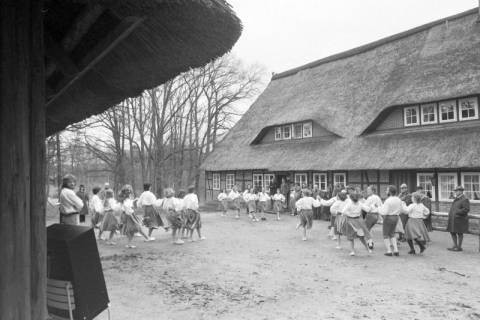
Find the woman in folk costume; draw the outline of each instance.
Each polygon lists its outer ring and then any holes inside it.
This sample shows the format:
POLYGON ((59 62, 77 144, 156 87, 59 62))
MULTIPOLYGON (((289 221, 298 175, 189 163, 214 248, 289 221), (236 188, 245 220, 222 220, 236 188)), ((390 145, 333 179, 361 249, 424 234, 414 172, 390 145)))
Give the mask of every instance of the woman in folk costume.
POLYGON ((206 240, 201 234, 201 229, 202 225, 201 218, 199 210, 199 205, 198 196, 194 192, 196 187, 192 186, 189 186, 187 195, 183 198, 184 206, 186 214, 186 228, 189 233, 189 240, 193 243, 193 234, 194 230, 197 230, 199 240, 206 240))
POLYGON ((187 220, 187 212, 185 207, 184 198, 187 192, 183 189, 179 189, 176 195, 179 205, 177 208, 178 212, 179 210, 182 223, 182 225, 179 231, 179 235, 182 239, 186 239, 189 233, 186 226, 187 220))
POLYGON ((124 223, 122 233, 127 236, 128 240, 127 248, 135 248, 136 246, 131 243, 136 233, 140 233, 145 239, 145 241, 152 241, 153 239, 149 237, 142 231, 140 219, 136 215, 133 208, 134 204, 131 198, 133 195, 133 191, 131 185, 126 185, 120 190, 119 200, 121 211, 121 219, 124 223))
POLYGON ((292 187, 289 193, 289 204, 290 208, 291 216, 294 216, 296 213, 296 192, 294 188, 292 187))
MULTIPOLYGON (((98 195, 100 191, 100 187, 94 187, 92 190, 93 195, 90 202, 90 210, 92 213, 92 218, 91 220, 92 228, 99 228, 103 220, 104 216, 104 209, 102 201, 98 195)), ((101 239, 101 234, 99 234, 99 239, 101 239)))
POLYGON ((372 185, 367 187, 367 197, 365 201, 362 205, 362 209, 366 212, 365 223, 370 232, 373 227, 379 220, 379 215, 378 210, 383 204, 381 199, 376 193, 376 187, 372 185))
POLYGON ((399 256, 397 241, 395 233, 396 233, 396 228, 399 221, 399 215, 403 209, 403 203, 401 199, 397 196, 397 190, 395 186, 390 185, 387 189, 387 198, 383 204, 378 210, 379 214, 383 217, 383 236, 385 245, 387 252, 384 254, 387 256, 399 256), (392 251, 392 246, 393 248, 393 254, 392 251))
POLYGON ((303 228, 303 236, 302 240, 305 241, 307 240, 307 229, 312 229, 313 217, 313 207, 318 207, 322 204, 320 201, 311 197, 311 190, 305 190, 302 198, 296 201, 295 205, 299 216, 299 222, 297 226, 297 229, 301 227, 303 228))
MULTIPOLYGON (((338 195, 340 192, 344 192, 346 199, 342 201, 345 201, 347 198, 347 192, 346 190, 342 190, 340 184, 336 184, 331 198, 327 199, 320 199, 322 207, 330 207, 338 200, 338 195)), ((329 232, 328 236, 332 238, 332 240, 337 240, 337 235, 336 237, 335 231, 336 219, 339 217, 335 214, 331 213, 331 219, 329 228, 329 232)), ((330 213, 332 209, 330 208, 330 213)))
POLYGON ((224 188, 220 194, 219 194, 217 198, 220 203, 221 203, 223 211, 222 212, 222 216, 226 216, 228 209, 228 201, 229 199, 225 189, 224 188))
POLYGON ((104 217, 102 222, 100 226, 99 239, 103 232, 110 232, 109 238, 106 244, 113 245, 117 244, 112 240, 117 230, 119 230, 119 225, 115 212, 121 211, 121 206, 116 202, 114 198, 114 194, 112 189, 107 189, 104 193, 105 198, 103 202, 104 217))
MULTIPOLYGON (((345 227, 346 217, 342 213, 347 203, 347 194, 346 190, 342 190, 338 192, 333 203, 330 207, 330 210, 334 224, 330 229, 333 233, 334 237, 332 240, 337 240, 337 244, 336 248, 341 250, 341 234, 346 235, 346 231, 345 227)), ((322 206, 329 204, 328 200, 322 200, 321 202, 322 206)))
POLYGON ((280 188, 277 188, 277 191, 275 195, 274 194, 272 198, 274 202, 273 206, 274 210, 274 211, 277 215, 277 220, 280 220, 280 211, 281 211, 286 200, 284 195, 281 192, 280 188))
POLYGON ((409 254, 416 254, 414 247, 413 240, 420 248, 420 253, 424 252, 426 248, 426 242, 430 240, 428 234, 428 232, 423 221, 424 218, 430 214, 430 210, 421 203, 422 197, 420 193, 416 192, 412 194, 412 203, 408 206, 403 202, 403 212, 408 214, 409 219, 407 221, 405 228, 405 236, 407 240, 408 244, 410 248, 409 254))
POLYGON ((241 199, 241 195, 238 191, 238 189, 236 185, 234 185, 228 196, 229 198, 233 203, 234 207, 236 211, 236 215, 235 218, 238 219, 240 218, 240 213, 241 199))
POLYGON ((257 212, 256 204, 257 199, 258 201, 258 197, 255 193, 254 188, 251 188, 248 193, 244 193, 243 198, 247 205, 247 208, 249 216, 254 222, 259 221, 256 216, 256 210, 257 212))
POLYGON ((159 225, 163 227, 164 224, 160 215, 153 206, 156 200, 156 196, 150 191, 151 185, 150 183, 146 183, 142 186, 144 187, 144 192, 140 196, 137 201, 137 207, 143 208, 144 212, 143 221, 143 225, 148 228, 148 235, 151 239, 155 238, 151 237, 153 230, 158 229, 159 225))
POLYGON ((431 211, 432 213, 432 202, 430 198, 425 192, 424 188, 421 186, 417 186, 417 192, 420 193, 421 197, 421 202, 429 211, 429 212, 428 216, 423 219, 425 225, 428 232, 432 232, 433 231, 432 220, 431 211))
POLYGON ((360 239, 360 240, 370 254, 372 252, 373 244, 370 233, 368 230, 362 217, 362 205, 360 202, 361 195, 355 192, 350 194, 350 199, 345 206, 342 211, 342 215, 346 217, 345 227, 345 231, 347 238, 350 242, 351 251, 349 255, 353 256, 355 255, 354 244, 355 237, 360 239))
POLYGON ((261 220, 264 221, 266 220, 265 213, 265 212, 267 208, 267 204, 270 200, 270 196, 266 188, 265 188, 260 192, 258 194, 258 204, 257 209, 258 211, 261 215, 261 220))
POLYGON ((155 206, 159 207, 165 213, 171 229, 172 229, 172 244, 182 244, 185 242, 179 238, 181 237, 180 231, 183 225, 182 217, 183 205, 183 201, 181 201, 177 198, 174 197, 174 191, 171 187, 164 190, 165 198, 156 201, 155 206))

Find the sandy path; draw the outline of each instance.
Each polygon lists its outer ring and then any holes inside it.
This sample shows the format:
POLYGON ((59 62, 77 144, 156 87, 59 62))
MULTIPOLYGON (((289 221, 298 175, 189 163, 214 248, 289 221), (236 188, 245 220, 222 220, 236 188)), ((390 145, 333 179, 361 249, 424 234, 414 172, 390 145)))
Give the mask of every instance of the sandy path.
MULTIPOLYGON (((453 253, 444 249, 450 245, 448 234, 440 232, 432 233, 432 242, 423 256, 408 256, 406 244, 401 247, 401 257, 384 257, 380 225, 374 228, 375 252, 370 255, 358 244, 357 256, 349 257, 346 241, 342 250, 337 250, 333 241, 326 239, 327 223, 315 221, 309 242, 302 242, 300 232, 294 228, 297 219, 289 216, 280 221, 269 220, 265 222, 251 223, 244 215, 239 221, 229 217, 220 217, 218 213, 203 213, 205 241, 176 246, 170 244, 169 234, 162 231, 156 231, 157 241, 143 244, 140 237, 136 239, 137 249, 124 249, 125 239, 119 239, 117 247, 107 247, 104 243, 99 244, 109 295, 112 302, 112 320, 149 319, 401 319, 480 319, 480 257, 477 237, 466 236, 464 253, 453 253)), ((98 319, 107 319, 103 313, 98 319)))

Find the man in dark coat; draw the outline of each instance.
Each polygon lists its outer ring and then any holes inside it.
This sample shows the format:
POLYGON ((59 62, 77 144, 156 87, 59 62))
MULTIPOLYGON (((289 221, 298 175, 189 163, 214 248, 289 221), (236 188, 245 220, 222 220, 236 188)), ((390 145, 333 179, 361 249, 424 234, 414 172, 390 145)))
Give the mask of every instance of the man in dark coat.
POLYGON ((448 248, 448 250, 457 252, 462 250, 463 234, 468 232, 468 214, 470 210, 470 203, 463 193, 464 189, 462 186, 457 186, 454 190, 456 196, 452 204, 449 212, 448 221, 447 231, 450 232, 454 246, 452 248, 448 248))
MULTIPOLYGON (((411 204, 412 202, 411 195, 408 191, 408 187, 407 184, 403 183, 400 187, 400 192, 398 196, 407 206, 411 204)), ((405 229, 406 224, 408 220, 408 214, 401 213, 399 216, 402 223, 403 228, 405 229)), ((399 237, 399 241, 405 242, 406 240, 404 234, 400 234, 399 237)))

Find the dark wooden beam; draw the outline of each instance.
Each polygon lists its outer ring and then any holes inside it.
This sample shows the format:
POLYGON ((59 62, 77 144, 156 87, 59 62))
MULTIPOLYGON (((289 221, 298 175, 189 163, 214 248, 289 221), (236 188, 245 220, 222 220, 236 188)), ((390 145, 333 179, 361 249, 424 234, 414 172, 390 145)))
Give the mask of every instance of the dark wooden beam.
POLYGON ((143 18, 135 17, 129 17, 121 21, 118 26, 111 31, 99 44, 82 59, 78 66, 79 72, 74 75, 67 77, 62 87, 47 103, 47 108, 62 95, 73 85, 78 81, 99 62, 129 35, 143 22, 143 18))

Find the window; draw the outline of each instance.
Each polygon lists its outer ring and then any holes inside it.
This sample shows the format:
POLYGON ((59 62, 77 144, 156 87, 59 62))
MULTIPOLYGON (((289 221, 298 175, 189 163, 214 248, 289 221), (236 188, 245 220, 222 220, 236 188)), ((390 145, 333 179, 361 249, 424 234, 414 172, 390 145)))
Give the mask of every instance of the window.
POLYGON ((302 132, 303 127, 301 123, 297 123, 292 125, 293 126, 292 137, 294 139, 301 139, 303 135, 303 130, 302 132))
POLYGON ((472 97, 474 98, 467 98, 459 100, 459 108, 460 108, 459 112, 460 120, 467 120, 478 119, 478 101, 476 97, 472 97))
POLYGON ((467 198, 472 201, 476 201, 480 202, 480 172, 475 172, 477 173, 462 173, 462 179, 464 187, 465 188, 464 193, 467 198))
POLYGON ((300 174, 295 174, 295 184, 297 184, 298 183, 302 188, 305 183, 306 186, 307 182, 307 174, 303 173, 298 173, 300 174))
POLYGON ((253 186, 256 190, 260 190, 263 186, 263 174, 253 174, 253 186))
POLYGON ((314 173, 313 176, 313 184, 318 186, 320 190, 326 191, 327 189, 327 175, 322 173, 314 173))
POLYGON ((312 137, 312 122, 307 122, 303 123, 303 137, 306 138, 312 137))
POLYGON ((440 123, 451 122, 453 122, 457 120, 456 100, 451 100, 449 101, 440 102, 439 104, 440 120, 440 123))
POLYGON ((268 192, 270 189, 270 183, 274 181, 275 179, 275 175, 273 174, 264 174, 264 187, 268 192))
POLYGON ((235 175, 233 174, 227 174, 226 177, 226 189, 232 189, 235 184, 235 175))
POLYGON ((455 173, 441 173, 437 176, 439 176, 439 195, 440 201, 452 201, 455 197, 454 191, 453 190, 457 184, 457 174, 455 173))
POLYGON ((437 123, 437 111, 436 104, 434 103, 429 103, 431 104, 426 104, 421 106, 421 123, 424 124, 432 124, 437 123))
POLYGON ((275 127, 275 141, 280 140, 282 140, 282 127, 275 127))
POLYGON ((419 125, 418 106, 414 106, 412 107, 408 107, 404 108, 404 122, 405 126, 412 126, 419 125))
POLYGON ((433 200, 435 200, 435 187, 432 183, 432 178, 433 180, 434 174, 432 173, 418 173, 417 176, 417 184, 418 186, 422 186, 427 196, 428 196, 433 200))
POLYGON ((220 174, 218 173, 213 173, 213 190, 220 190, 220 174))
POLYGON ((344 187, 346 187, 346 174, 344 173, 334 173, 334 177, 333 175, 334 181, 334 185, 340 184, 344 187))
POLYGON ((291 125, 286 125, 284 126, 283 127, 283 139, 287 140, 290 139, 291 139, 291 125))

